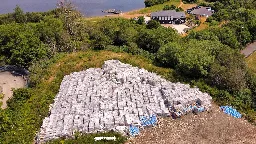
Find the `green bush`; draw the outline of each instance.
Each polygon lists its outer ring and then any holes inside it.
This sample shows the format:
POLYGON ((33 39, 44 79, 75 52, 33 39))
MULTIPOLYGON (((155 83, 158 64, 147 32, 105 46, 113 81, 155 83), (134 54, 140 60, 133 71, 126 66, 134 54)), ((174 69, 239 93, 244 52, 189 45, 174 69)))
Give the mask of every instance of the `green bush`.
POLYGON ((145 0, 144 3, 146 7, 150 7, 154 5, 163 4, 164 2, 171 1, 169 0, 145 0))
POLYGON ((11 109, 15 109, 23 105, 32 95, 31 91, 29 90, 31 89, 24 88, 22 89, 20 89, 14 90, 13 95, 13 97, 7 101, 8 108, 11 109))

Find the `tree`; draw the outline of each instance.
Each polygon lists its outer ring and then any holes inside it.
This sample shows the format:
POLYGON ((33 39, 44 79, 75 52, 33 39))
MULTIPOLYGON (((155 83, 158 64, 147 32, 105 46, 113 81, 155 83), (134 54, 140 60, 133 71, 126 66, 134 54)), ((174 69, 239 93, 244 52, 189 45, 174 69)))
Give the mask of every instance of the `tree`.
POLYGON ((209 30, 212 31, 219 39, 219 41, 222 41, 220 42, 229 46, 234 49, 241 49, 241 46, 237 39, 237 38, 234 31, 228 27, 223 27, 225 28, 213 28, 209 30))
POLYGON ((39 21, 43 20, 43 17, 41 13, 37 12, 28 12, 24 15, 27 17, 27 22, 31 22, 36 23, 41 22, 39 21))
POLYGON ((197 3, 198 0, 181 0, 185 3, 197 3))
POLYGON ((158 50, 157 55, 157 59, 158 63, 159 63, 163 66, 171 67, 175 67, 178 63, 178 58, 180 53, 182 53, 185 49, 181 46, 182 45, 176 42, 171 42, 163 46, 158 50))
POLYGON ((16 22, 19 23, 25 23, 27 20, 27 18, 22 9, 18 6, 16 6, 16 8, 14 10, 13 16, 16 22))
POLYGON ((256 74, 250 71, 247 71, 246 78, 247 87, 251 90, 252 94, 253 106, 254 110, 256 110, 256 74))
POLYGON ((114 41, 114 44, 119 46, 126 45, 131 44, 129 43, 134 43, 136 41, 136 37, 138 34, 137 30, 132 27, 125 26, 121 26, 120 30, 116 32, 116 37, 114 41))
POLYGON ((64 28, 67 30, 70 35, 74 35, 74 33, 76 26, 76 20, 82 16, 80 12, 76 10, 75 6, 74 6, 70 0, 61 0, 57 5, 58 7, 57 12, 57 16, 61 18, 64 24, 64 28))
POLYGON ((214 55, 212 54, 213 50, 214 52, 215 44, 209 45, 211 42, 212 41, 202 41, 192 40, 187 43, 185 47, 186 50, 180 53, 178 57, 178 61, 177 68, 181 73, 190 77, 194 77, 197 78, 207 76, 209 71, 210 66, 214 61, 214 55), (209 47, 204 47, 207 46, 209 47))
POLYGON ((250 33, 252 37, 252 41, 256 40, 256 19, 252 19, 252 20, 247 21, 247 26, 250 33))
POLYGON ((187 37, 187 39, 191 39, 204 40, 219 41, 219 39, 217 35, 215 33, 208 29, 204 30, 202 30, 197 32, 193 31, 191 31, 187 37))
POLYGON ((163 9, 164 10, 175 10, 177 7, 174 5, 172 5, 168 6, 170 5, 165 5, 163 9))
POLYGON ((231 29, 235 34, 237 38, 237 39, 242 46, 243 44, 243 46, 252 41, 252 37, 248 29, 246 24, 240 21, 232 21, 230 22, 223 27, 227 27, 231 29))
POLYGON ((23 88, 24 89, 20 88, 22 89, 18 89, 14 91, 13 96, 12 98, 7 101, 8 107, 8 108, 13 109, 14 109, 24 104, 26 101, 27 100, 32 96, 32 94, 29 89, 23 88))
POLYGON ((145 18, 143 16, 139 16, 137 22, 137 24, 141 24, 139 25, 145 24, 145 18))
POLYGON ((166 44, 175 40, 178 40, 179 38, 178 34, 171 28, 158 27, 157 29, 142 29, 139 33, 137 41, 138 46, 143 49, 152 53, 156 53, 160 47, 166 44))
POLYGON ((155 20, 150 20, 147 25, 146 27, 149 29, 156 29, 162 25, 157 21, 155 20))
POLYGON ((40 40, 35 30, 36 25, 34 24, 19 25, 17 24, 11 24, 9 25, 0 25, 0 50, 1 54, 5 55, 8 64, 16 65, 27 68, 32 62, 33 61, 38 60, 48 55, 48 47, 40 41, 40 40))
POLYGON ((162 3, 166 2, 170 0, 146 0, 144 1, 145 7, 150 7, 154 5, 160 4, 164 4, 162 3))
POLYGON ((221 89, 224 89, 230 91, 238 91, 245 88, 246 84, 246 78, 245 80, 246 72, 246 66, 242 55, 233 50, 229 49, 223 49, 221 50, 220 50, 216 57, 214 64, 211 66, 209 75, 212 85, 213 85, 221 89))

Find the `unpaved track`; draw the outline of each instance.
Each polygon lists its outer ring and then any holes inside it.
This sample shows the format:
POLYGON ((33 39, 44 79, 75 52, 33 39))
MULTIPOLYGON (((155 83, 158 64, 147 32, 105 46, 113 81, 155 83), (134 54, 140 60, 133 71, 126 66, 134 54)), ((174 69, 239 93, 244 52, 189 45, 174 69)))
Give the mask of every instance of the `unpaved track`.
POLYGON ((218 107, 214 105, 211 112, 205 112, 198 115, 194 115, 192 114, 184 116, 180 119, 174 120, 170 118, 165 118, 160 120, 158 126, 151 128, 147 128, 141 132, 139 136, 132 139, 126 143, 147 144, 207 144, 256 144, 256 126, 252 125, 243 119, 237 119, 227 115, 220 111, 218 107))
POLYGON ((17 89, 15 88, 20 88, 25 87, 25 83, 24 79, 20 76, 14 76, 9 72, 0 72, 0 88, 1 86, 3 91, 4 97, 1 101, 3 102, 3 106, 2 104, 1 108, 4 109, 7 107, 6 101, 10 98, 11 98, 13 94, 12 89, 12 88, 17 89))

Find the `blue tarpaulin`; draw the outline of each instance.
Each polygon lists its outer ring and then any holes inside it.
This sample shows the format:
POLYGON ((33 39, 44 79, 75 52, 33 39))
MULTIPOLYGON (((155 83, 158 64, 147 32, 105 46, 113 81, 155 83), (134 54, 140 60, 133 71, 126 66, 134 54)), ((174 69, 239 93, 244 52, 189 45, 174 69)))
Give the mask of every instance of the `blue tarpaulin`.
POLYGON ((242 116, 238 111, 231 106, 221 106, 220 108, 223 112, 236 118, 241 118, 242 116))
POLYGON ((139 128, 135 126, 131 125, 129 127, 129 133, 131 136, 135 136, 139 134, 139 128))
POLYGON ((141 116, 140 119, 141 124, 143 127, 148 126, 155 126, 157 123, 158 122, 157 119, 156 115, 153 115, 149 117, 145 116, 141 116))

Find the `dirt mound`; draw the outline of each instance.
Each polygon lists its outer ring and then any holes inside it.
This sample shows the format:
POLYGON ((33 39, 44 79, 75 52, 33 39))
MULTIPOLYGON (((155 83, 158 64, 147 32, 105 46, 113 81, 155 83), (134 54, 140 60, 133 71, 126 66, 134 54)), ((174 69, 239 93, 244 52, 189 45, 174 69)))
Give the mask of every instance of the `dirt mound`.
POLYGON ((219 110, 218 106, 213 105, 211 112, 207 113, 200 113, 199 115, 195 115, 191 114, 183 117, 179 119, 174 120, 170 118, 167 118, 159 120, 159 125, 155 127, 143 130, 139 136, 128 141, 127 143, 152 144, 157 144, 155 143, 164 144, 173 144, 171 143, 180 144, 188 144, 192 143, 199 144, 232 144, 236 143, 237 144, 243 143, 254 144, 256 143, 256 127, 252 125, 243 119, 237 119, 232 117, 225 114, 219 110))

